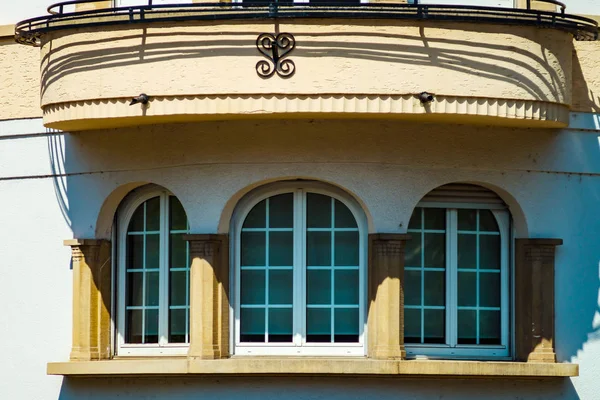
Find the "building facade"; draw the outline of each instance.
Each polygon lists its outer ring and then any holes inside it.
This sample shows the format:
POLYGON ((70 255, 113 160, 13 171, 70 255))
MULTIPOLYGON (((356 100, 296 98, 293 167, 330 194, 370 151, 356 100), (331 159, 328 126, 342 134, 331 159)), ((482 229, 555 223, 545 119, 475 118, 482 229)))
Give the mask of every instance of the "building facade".
POLYGON ((82 1, 49 5, 42 1, 10 6, 0 29, 0 204, 0 297, 5 305, 1 334, 7 350, 1 369, 0 395, 16 399, 78 399, 315 398, 599 399, 600 315, 600 216, 595 210, 600 197, 600 81, 597 16, 600 6, 582 0, 569 2, 499 0, 390 2, 282 2, 82 1))

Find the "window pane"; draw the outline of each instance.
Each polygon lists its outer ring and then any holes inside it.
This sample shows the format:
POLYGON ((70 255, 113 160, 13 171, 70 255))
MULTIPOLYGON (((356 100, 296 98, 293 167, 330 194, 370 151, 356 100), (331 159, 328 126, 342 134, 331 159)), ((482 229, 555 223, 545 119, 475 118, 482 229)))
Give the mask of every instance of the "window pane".
POLYGON ((480 279, 480 306, 485 307, 500 307, 500 273, 480 273, 479 277, 480 279))
POLYGON ((269 266, 293 266, 293 232, 269 232, 269 266))
POLYGON ((415 229, 421 229, 422 225, 421 223, 422 221, 422 208, 415 208, 415 209, 412 214, 410 219, 408 229, 410 230, 415 229))
POLYGON ((331 218, 332 198, 328 196, 312 193, 307 193, 307 212, 306 219, 308 228, 330 228, 332 224, 331 218))
POLYGON ((359 266, 359 236, 358 232, 334 232, 335 244, 335 266, 359 266))
POLYGON ((424 210, 424 224, 425 229, 432 230, 445 230, 446 222, 446 209, 426 208, 424 210))
POLYGON ((274 228, 293 228, 293 193, 288 193, 275 196, 269 198, 269 227, 274 228))
POLYGON ((146 306, 158 306, 159 302, 159 272, 147 272, 146 275, 146 306))
POLYGON ((307 232, 306 252, 307 266, 331 266, 331 232, 307 232))
POLYGON ((141 204, 135 211, 130 221, 128 229, 128 232, 140 232, 144 231, 144 204, 141 204))
POLYGON ((458 344, 477 344, 477 332, 476 311, 472 310, 458 310, 458 344))
POLYGON ((265 254, 266 250, 265 243, 265 232, 241 232, 241 266, 262 266, 266 265, 266 259, 265 254))
POLYGON ((126 337, 125 339, 126 343, 142 343, 142 326, 143 310, 129 310, 125 313, 127 314, 126 323, 126 337))
POLYGON ((187 274, 189 274, 185 271, 171 271, 170 274, 170 305, 173 306, 187 305, 187 274))
POLYGON ((128 235, 127 240, 127 257, 126 264, 128 269, 143 269, 144 239, 144 235, 128 235))
POLYGON ((160 197, 154 197, 146 202, 146 231, 158 231, 160 228, 160 197))
POLYGON ((158 321, 159 317, 158 310, 155 309, 151 310, 145 310, 145 336, 144 343, 158 343, 158 321))
POLYGON ((307 329, 307 342, 331 342, 331 309, 318 309, 308 308, 307 311, 306 321, 307 329))
POLYGON ((334 312, 334 342, 341 343, 357 343, 359 338, 359 310, 356 308, 351 309, 341 308, 337 308, 334 312))
POLYGON ((318 304, 322 305, 327 304, 331 304, 331 270, 307 270, 307 304, 314 305, 318 304))
POLYGON ((477 249, 476 244, 477 236, 470 234, 458 234, 458 249, 457 260, 458 268, 467 269, 477 269, 477 249))
POLYGON ((480 269, 500 269, 500 235, 482 235, 479 237, 480 243, 480 269))
POLYGON ((425 233, 424 253, 424 261, 425 267, 436 268, 445 268, 445 234, 429 233, 425 233))
POLYGON ((334 278, 335 292, 334 296, 335 304, 348 305, 354 305, 359 303, 359 270, 336 270, 334 278))
POLYGON ((357 228, 357 224, 355 219, 351 212, 346 205, 339 201, 335 199, 335 228, 357 228))
POLYGON ((421 271, 407 270, 405 273, 404 291, 405 293, 405 305, 421 305, 421 271))
POLYGON ((488 344, 486 345, 501 344, 500 335, 500 311, 480 311, 480 344, 488 344))
POLYGON ((131 272, 127 274, 127 306, 142 306, 143 292, 143 272, 131 272))
POLYGON ((477 306, 477 273, 473 272, 458 272, 458 286, 457 290, 458 300, 458 306, 477 306))
POLYGON ((435 343, 440 344, 445 343, 445 310, 436 310, 424 309, 424 343, 435 343))
POLYGON ((243 228, 266 228, 266 200, 263 200, 255 206, 253 208, 249 213, 246 218, 244 222, 243 228))
POLYGON ((458 209, 458 230, 473 231, 477 231, 477 210, 471 209, 458 209))
POLYGON ((160 261, 160 234, 146 234, 146 252, 145 269, 158 269, 160 261))
POLYGON ((180 201, 174 196, 169 196, 169 220, 170 230, 188 230, 187 222, 187 218, 183 207, 180 201))
POLYGON ((240 340, 243 342, 265 342, 265 309, 261 308, 256 309, 254 308, 242 308, 240 314, 240 340))
POLYGON ((188 318, 187 314, 188 310, 186 309, 176 309, 172 310, 169 310, 169 343, 186 343, 186 333, 187 335, 186 323, 188 318))
POLYGON ((293 326, 292 309, 269 309, 269 325, 268 330, 269 334, 268 337, 269 342, 292 342, 292 328, 293 326))
POLYGON ((241 304, 245 305, 258 304, 265 304, 265 270, 241 270, 241 304))
POLYGON ((404 312, 405 334, 405 343, 421 343, 421 309, 405 309, 404 312))
POLYGON ((479 219, 480 217, 479 224, 480 222, 479 229, 481 231, 498 232, 499 230, 496 220, 493 214, 490 210, 479 210, 479 219))
POLYGON ((189 268, 190 266, 187 257, 187 242, 183 238, 183 234, 170 234, 170 268, 189 268))
POLYGON ((292 270, 269 270, 269 304, 274 305, 291 305, 293 300, 293 277, 292 270))
POLYGON ((445 306, 445 272, 431 271, 425 271, 424 274, 424 305, 431 306, 445 306))
POLYGON ((411 239, 406 241, 405 260, 405 267, 422 267, 422 262, 421 258, 422 252, 421 233, 411 233, 411 239))

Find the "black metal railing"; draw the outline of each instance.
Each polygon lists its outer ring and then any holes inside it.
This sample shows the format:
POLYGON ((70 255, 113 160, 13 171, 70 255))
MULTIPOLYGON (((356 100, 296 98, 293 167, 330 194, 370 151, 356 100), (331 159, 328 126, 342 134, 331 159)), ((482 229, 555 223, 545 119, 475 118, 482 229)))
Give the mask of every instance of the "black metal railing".
POLYGON ((542 28, 560 29, 572 33, 576 40, 598 40, 598 24, 595 20, 565 13, 563 4, 554 0, 536 0, 559 5, 562 12, 532 10, 529 0, 527 4, 529 9, 471 6, 463 6, 422 4, 415 0, 410 4, 378 3, 361 3, 357 1, 333 1, 326 3, 296 3, 272 1, 254 1, 247 3, 202 3, 152 4, 152 0, 146 0, 143 5, 77 11, 77 6, 98 1, 99 0, 74 0, 54 4, 47 8, 49 15, 29 19, 17 23, 15 29, 15 40, 20 43, 31 45, 39 45, 42 36, 49 32, 73 28, 81 28, 128 24, 145 24, 159 22, 178 22, 183 21, 310 18, 377 19, 390 19, 490 23, 498 24, 536 26, 542 28))

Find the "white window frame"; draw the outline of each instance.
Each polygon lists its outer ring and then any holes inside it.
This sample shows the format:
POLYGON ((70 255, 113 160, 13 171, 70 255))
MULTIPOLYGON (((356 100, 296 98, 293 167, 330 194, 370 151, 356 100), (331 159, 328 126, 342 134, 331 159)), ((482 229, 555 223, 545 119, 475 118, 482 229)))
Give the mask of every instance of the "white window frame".
POLYGON ((119 356, 168 356, 187 355, 189 343, 168 343, 169 287, 169 251, 168 206, 169 196, 174 196, 171 192, 153 185, 149 185, 136 190, 135 195, 126 199, 118 211, 117 224, 117 311, 116 342, 115 354, 119 356), (131 344, 125 342, 126 286, 126 256, 127 232, 130 220, 138 207, 148 200, 160 196, 160 231, 162 235, 160 243, 161 253, 159 268, 159 315, 163 315, 162 325, 159 318, 159 344, 131 344))
POLYGON ((299 181, 297 182, 283 182, 262 187, 245 196, 237 206, 232 219, 231 229, 233 241, 231 248, 231 291, 233 298, 230 304, 230 346, 234 355, 241 356, 365 356, 367 339, 367 300, 367 251, 368 231, 366 217, 360 205, 346 193, 339 189, 317 182, 299 181), (306 343, 305 325, 303 319, 306 314, 306 299, 305 231, 303 218, 306 214, 305 203, 302 197, 307 193, 315 193, 325 195, 340 201, 351 211, 357 223, 359 236, 359 343, 306 343), (294 252, 293 339, 293 343, 240 343, 240 282, 241 232, 244 221, 253 207, 263 200, 283 193, 294 193, 294 252))
POLYGON ((510 306, 511 292, 510 288, 511 242, 511 234, 510 213, 506 207, 498 205, 471 203, 444 203, 422 202, 416 206, 422 208, 442 208, 446 210, 446 313, 446 329, 445 333, 447 344, 426 344, 406 343, 407 358, 447 359, 451 358, 476 359, 511 360, 510 337, 510 306), (499 228, 501 248, 500 247, 501 260, 500 267, 501 271, 500 288, 501 299, 500 303, 501 323, 501 345, 466 345, 457 343, 458 315, 457 297, 458 289, 457 248, 456 242, 458 226, 457 219, 457 213, 458 209, 471 209, 490 210, 494 216, 499 228))

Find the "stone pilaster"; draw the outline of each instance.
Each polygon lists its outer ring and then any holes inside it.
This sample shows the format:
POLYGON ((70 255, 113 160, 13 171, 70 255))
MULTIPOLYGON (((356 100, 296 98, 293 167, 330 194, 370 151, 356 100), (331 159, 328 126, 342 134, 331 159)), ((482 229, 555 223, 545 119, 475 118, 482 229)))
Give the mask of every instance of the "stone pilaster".
POLYGON ((370 357, 378 359, 404 359, 406 355, 404 344, 404 287, 403 289, 405 243, 411 236, 404 234, 371 234, 369 238, 369 313, 368 317, 369 335, 369 341, 368 348, 370 357))
POLYGON ((229 281, 228 246, 228 235, 201 234, 191 234, 184 237, 190 243, 191 271, 190 308, 190 344, 188 356, 206 359, 224 358, 229 356, 228 344, 229 340, 229 299, 228 295, 229 281))
POLYGON ((73 281, 73 329, 72 348, 70 356, 70 360, 97 360, 111 358, 111 279, 112 275, 111 266, 111 246, 109 241, 103 240, 74 239, 65 241, 64 244, 71 247, 72 251, 73 281))
POLYGON ((556 362, 554 346, 554 338, 555 264, 555 248, 562 244, 562 239, 516 239, 515 294, 515 336, 516 356, 518 361, 539 362, 556 362))

